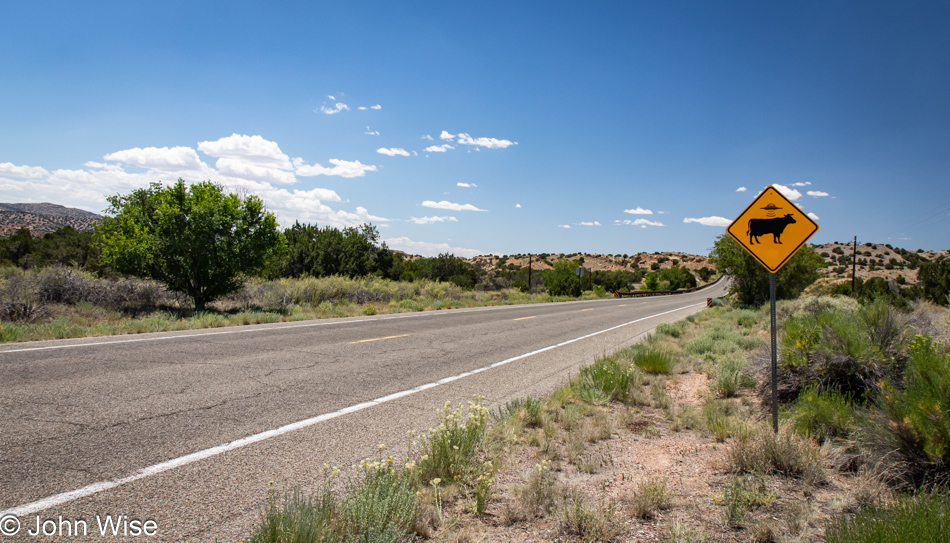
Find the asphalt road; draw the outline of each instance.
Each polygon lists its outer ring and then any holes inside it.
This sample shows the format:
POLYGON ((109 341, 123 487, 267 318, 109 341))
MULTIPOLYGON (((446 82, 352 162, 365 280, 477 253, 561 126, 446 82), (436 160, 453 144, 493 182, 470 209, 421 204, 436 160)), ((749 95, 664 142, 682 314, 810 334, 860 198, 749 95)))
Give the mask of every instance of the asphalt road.
MULTIPOLYGON (((269 490, 280 494, 295 487, 311 490, 320 480, 324 463, 345 468, 376 453, 378 443, 404 452, 407 430, 424 431, 435 424, 436 410, 447 401, 465 402, 480 394, 490 406, 511 398, 549 392, 580 366, 641 339, 659 323, 679 320, 704 308, 707 296, 721 296, 724 286, 717 285, 696 293, 672 296, 478 308, 115 337, 14 344, 0 346, 0 517, 13 514, 22 526, 16 537, 0 535, 0 541, 103 541, 97 523, 111 517, 153 522, 157 533, 151 541, 239 541, 256 525, 269 490), (30 536, 38 520, 54 520, 56 536, 30 536), (65 534, 86 520, 86 537, 65 534)), ((0 530, 13 530, 14 520, 0 519, 0 530)))

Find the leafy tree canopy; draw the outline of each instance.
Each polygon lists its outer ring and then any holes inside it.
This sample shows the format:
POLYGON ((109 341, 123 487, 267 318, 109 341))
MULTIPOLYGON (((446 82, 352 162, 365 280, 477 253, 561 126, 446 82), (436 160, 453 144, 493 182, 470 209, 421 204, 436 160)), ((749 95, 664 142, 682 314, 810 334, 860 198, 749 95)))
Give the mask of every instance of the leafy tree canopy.
POLYGON ((919 269, 917 275, 917 279, 920 284, 925 298, 939 305, 946 305, 950 304, 950 263, 946 260, 940 260, 935 262, 927 262, 922 264, 919 269))
POLYGON ((358 277, 373 274, 389 277, 393 266, 394 256, 384 243, 380 243, 378 230, 372 224, 365 224, 358 227, 348 227, 341 230, 329 226, 322 228, 315 225, 295 223, 292 227, 285 230, 284 235, 288 243, 288 251, 285 257, 280 260, 275 271, 270 274, 277 277, 298 277, 305 275, 316 277, 339 275, 358 277))
POLYGON ((582 289, 580 278, 576 274, 576 269, 579 265, 579 261, 560 261, 553 264, 553 269, 547 270, 542 273, 542 278, 549 294, 553 296, 560 296, 565 295, 577 297, 581 295, 582 289))
POLYGON ((108 197, 110 207, 105 218, 97 229, 102 261, 120 272, 153 278, 165 282, 169 288, 192 297, 196 309, 203 310, 208 302, 241 289, 244 275, 257 274, 273 259, 286 251, 286 241, 279 231, 274 215, 264 209, 262 201, 254 196, 241 197, 225 193, 222 187, 209 181, 187 186, 180 178, 177 183, 166 187, 157 182, 129 194, 108 197))
MULTIPOLYGON (((716 240, 710 255, 710 261, 715 264, 720 272, 729 274, 732 278, 730 293, 735 295, 738 303, 745 305, 757 306, 769 301, 769 271, 731 237, 727 234, 722 234, 716 240)), ((793 299, 800 295, 802 291, 819 277, 818 269, 825 267, 824 259, 817 254, 812 247, 804 244, 779 271, 776 277, 776 299, 793 299)))

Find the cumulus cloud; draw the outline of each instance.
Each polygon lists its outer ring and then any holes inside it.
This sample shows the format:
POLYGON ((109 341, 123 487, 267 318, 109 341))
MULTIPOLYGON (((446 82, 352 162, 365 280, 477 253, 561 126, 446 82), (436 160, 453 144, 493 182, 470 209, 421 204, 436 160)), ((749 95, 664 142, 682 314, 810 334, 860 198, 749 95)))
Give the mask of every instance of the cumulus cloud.
MULTIPOLYGON (((148 169, 166 170, 175 169, 196 169, 201 161, 194 149, 187 147, 177 146, 172 148, 164 147, 158 148, 154 147, 136 148, 111 153, 104 156, 104 160, 116 161, 148 169)), ((289 166, 286 155, 284 155, 285 163, 289 166)))
POLYGON ((409 152, 403 149, 399 148, 379 148, 376 153, 378 153, 390 156, 397 156, 395 155, 404 156, 410 156, 409 152))
POLYGON ((110 162, 86 161, 83 169, 60 169, 49 172, 42 168, 0 163, 0 201, 57 202, 99 213, 108 206, 104 195, 125 194, 156 181, 171 183, 180 178, 189 184, 210 180, 230 191, 246 192, 260 197, 268 209, 274 212, 282 225, 289 226, 296 220, 341 228, 371 222, 378 224, 389 222, 387 218, 372 214, 365 207, 356 207, 353 211, 332 209, 325 202, 342 202, 341 197, 332 189, 320 188, 289 190, 279 186, 293 180, 293 172, 282 169, 289 166, 303 169, 304 173, 348 175, 375 170, 375 166, 332 160, 333 168, 323 168, 324 172, 317 173, 318 166, 307 166, 300 157, 291 161, 279 149, 277 144, 259 137, 234 135, 212 142, 200 142, 203 152, 219 158, 215 169, 199 159, 195 150, 185 147, 150 147, 129 149, 108 154, 103 159, 110 162), (125 171, 129 165, 146 171, 125 171), (68 201, 63 201, 64 195, 68 195, 68 201))
POLYGON ((430 146, 425 148, 424 151, 429 152, 434 152, 443 153, 450 149, 454 149, 453 145, 446 144, 441 145, 436 145, 430 146))
POLYGON ((648 209, 644 209, 639 206, 634 209, 628 209, 624 210, 624 213, 639 215, 652 215, 653 211, 648 209))
POLYGON ((772 186, 776 188, 783 195, 790 200, 794 201, 799 199, 802 195, 799 191, 780 184, 773 184, 772 186))
POLYGON ((516 203, 515 208, 520 208, 522 207, 520 203, 518 204, 517 205, 516 203))
POLYGON ((377 171, 377 166, 373 165, 365 165, 358 161, 348 161, 337 159, 330 159, 329 163, 333 165, 332 167, 324 167, 316 162, 314 165, 302 165, 297 167, 296 174, 300 176, 316 176, 320 175, 337 176, 347 178, 364 177, 367 171, 377 171))
POLYGON ((811 212, 807 213, 807 216, 814 220, 820 220, 820 218, 815 214, 811 212))
POLYGON ((575 223, 575 225, 584 226, 601 226, 601 224, 597 221, 590 222, 588 221, 584 221, 586 222, 575 223))
POLYGON ((319 110, 315 110, 315 112, 319 111, 320 112, 328 115, 332 115, 340 112, 346 110, 348 111, 350 108, 345 104, 341 102, 337 102, 333 107, 320 106, 319 110))
POLYGON ((474 138, 466 133, 458 133, 458 143, 461 144, 487 148, 491 149, 498 148, 506 148, 517 143, 509 140, 484 137, 474 138))
POLYGON ((821 191, 807 191, 807 195, 814 197, 825 197, 829 196, 829 193, 821 191))
POLYGON ((742 186, 738 188, 737 187, 736 192, 743 192, 747 191, 747 188, 744 186, 742 186))
POLYGON ((8 176, 18 178, 29 179, 42 178, 48 176, 49 172, 45 169, 41 167, 24 166, 17 166, 8 162, 0 163, 0 176, 8 176))
MULTIPOLYGON (((292 169, 291 161, 288 156, 281 151, 277 143, 265 139, 259 135, 250 136, 233 133, 232 135, 215 141, 198 142, 198 150, 210 156, 218 158, 228 158, 246 161, 263 166, 270 166, 286 170, 292 169)), ((187 148, 173 148, 177 149, 189 149, 187 148)))
POLYGON ((434 140, 431 135, 425 135, 421 137, 421 139, 430 141, 434 141, 434 140))
POLYGON ((572 227, 569 225, 557 225, 561 228, 569 229, 572 227))
POLYGON ((378 104, 372 106, 370 106, 370 109, 377 110, 381 110, 382 108, 382 106, 378 104))
POLYGON ((414 241, 406 237, 382 239, 388 247, 411 254, 419 254, 423 256, 436 256, 440 254, 447 253, 462 257, 469 258, 482 254, 481 250, 458 247, 453 247, 446 243, 434 243, 414 241))
POLYGON ((411 217, 410 221, 416 224, 430 224, 438 222, 444 222, 448 221, 453 222, 458 222, 457 218, 453 216, 434 216, 430 217, 420 217, 422 218, 411 217))
POLYGON ((643 228, 650 226, 660 227, 665 226, 663 223, 656 221, 651 221, 646 219, 642 219, 631 220, 627 219, 623 220, 615 220, 615 223, 620 224, 635 226, 640 226, 643 228))
POLYGON ((477 187, 477 184, 472 183, 458 182, 457 185, 459 187, 470 188, 477 187))
POLYGON ((440 135, 440 139, 450 141, 454 140, 456 136, 447 132, 447 131, 443 130, 440 135))
POLYGON ((799 187, 809 186, 813 183, 809 182, 797 182, 792 184, 790 186, 799 187))
POLYGON ((708 226, 724 227, 729 225, 731 221, 723 217, 715 216, 708 216, 710 217, 692 218, 684 218, 684 223, 696 223, 708 226))
POLYGON ((436 201, 427 200, 422 203, 423 208, 424 207, 439 209, 444 209, 456 211, 486 211, 486 210, 477 208, 476 206, 469 204, 462 204, 445 201, 435 202, 436 201))

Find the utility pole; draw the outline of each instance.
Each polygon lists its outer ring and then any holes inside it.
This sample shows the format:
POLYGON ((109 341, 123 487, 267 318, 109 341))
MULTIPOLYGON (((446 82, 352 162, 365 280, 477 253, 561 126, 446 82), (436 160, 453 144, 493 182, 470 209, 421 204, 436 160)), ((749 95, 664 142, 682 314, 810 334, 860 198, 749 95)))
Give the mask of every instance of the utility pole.
POLYGON ((531 259, 532 261, 532 256, 533 255, 529 254, 528 278, 528 292, 531 292, 531 276, 532 266, 531 259))
POLYGON ((851 252, 851 295, 856 298, 858 297, 858 293, 854 291, 854 275, 858 268, 858 236, 854 236, 854 248, 851 252))

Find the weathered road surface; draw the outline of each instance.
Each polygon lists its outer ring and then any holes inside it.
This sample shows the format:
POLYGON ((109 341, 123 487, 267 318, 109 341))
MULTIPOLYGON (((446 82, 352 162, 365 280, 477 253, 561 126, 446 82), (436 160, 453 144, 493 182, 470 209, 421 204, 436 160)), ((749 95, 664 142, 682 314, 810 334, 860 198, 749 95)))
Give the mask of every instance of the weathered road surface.
MULTIPOLYGON (((635 342, 662 322, 679 320, 704 308, 706 297, 722 295, 722 284, 695 293, 673 296, 479 308, 116 337, 14 344, 0 349, 0 516, 14 514, 22 526, 17 536, 0 535, 0 541, 103 541, 95 516, 154 521, 158 533, 150 541, 237 541, 247 536, 257 522, 269 488, 281 493, 296 486, 310 490, 320 478, 323 464, 349 466, 376 453, 377 443, 405 451, 407 430, 424 431, 435 424, 437 410, 445 401, 464 402, 479 394, 492 406, 513 397, 548 392, 579 366, 635 342), (68 537, 61 521, 86 520, 87 537, 68 537), (31 536, 38 519, 56 521, 56 537, 31 536)), ((15 522, 7 517, 0 528, 11 532, 15 522)))

